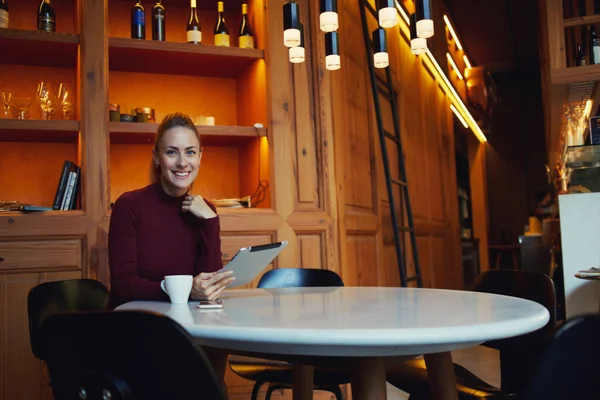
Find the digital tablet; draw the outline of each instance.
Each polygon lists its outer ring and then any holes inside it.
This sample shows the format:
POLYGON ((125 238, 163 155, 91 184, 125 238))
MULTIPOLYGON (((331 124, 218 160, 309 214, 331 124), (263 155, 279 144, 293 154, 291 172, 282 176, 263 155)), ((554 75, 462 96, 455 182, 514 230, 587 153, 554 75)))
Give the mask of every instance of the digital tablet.
POLYGON ((233 275, 236 279, 227 287, 235 287, 248 284, 260 274, 287 245, 288 241, 283 241, 274 243, 241 248, 223 269, 223 271, 233 271, 233 275))

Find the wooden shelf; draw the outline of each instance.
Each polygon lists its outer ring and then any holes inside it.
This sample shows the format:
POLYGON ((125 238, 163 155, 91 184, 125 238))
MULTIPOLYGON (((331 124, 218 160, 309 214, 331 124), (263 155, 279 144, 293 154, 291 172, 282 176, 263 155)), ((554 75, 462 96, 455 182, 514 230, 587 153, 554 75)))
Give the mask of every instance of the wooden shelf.
POLYGON ((0 43, 1 59, 3 63, 11 64, 56 67, 75 67, 77 64, 77 56, 79 40, 79 35, 67 33, 50 32, 4 28, 0 28, 0 43))
POLYGON ((564 19, 564 28, 571 27, 590 25, 594 25, 600 23, 600 15, 592 15, 588 16, 578 17, 564 19))
MULTIPOLYGON (((251 139, 261 137, 267 135, 267 129, 263 128, 232 126, 216 126, 196 125, 202 140, 202 145, 217 146, 243 146, 251 139)), ((111 144, 148 144, 153 143, 159 124, 151 123, 110 122, 111 144)))
POLYGON ((600 81, 600 63, 595 65, 591 65, 575 67, 570 67, 555 69, 551 71, 551 81, 552 85, 584 82, 591 81, 600 81))
POLYGON ((0 119, 0 142, 47 142, 76 143, 77 141, 80 129, 80 122, 68 120, 30 120, 8 119, 0 119))
MULTIPOLYGON (((232 10, 241 10, 241 3, 247 3, 247 0, 229 0, 225 2, 225 12, 228 12, 232 10)), ((168 8, 173 7, 180 7, 189 9, 190 5, 190 0, 169 0, 165 6, 168 14, 168 8)), ((197 2, 197 6, 198 10, 211 10, 215 12, 215 16, 217 11, 217 1, 215 0, 214 2, 200 1, 197 2)), ((156 3, 153 1, 146 0, 141 2, 145 9, 147 13, 152 10, 152 6, 156 3)), ((134 4, 129 0, 110 0, 111 4, 113 2, 122 3, 124 2, 130 5, 134 4)))
POLYGON ((222 47, 202 44, 196 45, 187 43, 165 42, 111 37, 109 41, 109 69, 119 71, 152 73, 165 74, 234 78, 238 76, 255 61, 264 58, 264 51, 259 49, 243 49, 235 47, 222 47))

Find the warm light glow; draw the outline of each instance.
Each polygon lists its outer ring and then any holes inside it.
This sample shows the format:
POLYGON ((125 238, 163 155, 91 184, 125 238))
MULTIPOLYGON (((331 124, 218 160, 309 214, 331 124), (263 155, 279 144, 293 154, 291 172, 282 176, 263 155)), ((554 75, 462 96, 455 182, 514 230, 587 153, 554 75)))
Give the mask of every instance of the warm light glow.
POLYGON ((427 19, 421 19, 423 20, 418 20, 416 25, 417 35, 421 38, 429 38, 434 36, 434 25, 433 20, 427 19))
POLYGON ((427 40, 423 38, 416 38, 411 40, 411 52, 415 55, 419 55, 425 53, 427 50, 427 40))
POLYGON ((289 61, 293 63, 301 63, 305 61, 305 51, 304 47, 298 46, 296 47, 290 47, 289 50, 289 61))
POLYGON ((378 53, 374 53, 373 57, 374 61, 374 66, 377 68, 384 68, 388 66, 389 64, 389 56, 387 52, 376 52, 378 53))
POLYGON ((339 55, 331 54, 333 55, 327 55, 325 60, 326 62, 326 69, 331 70, 336 70, 340 69, 341 65, 341 59, 339 55))
POLYGON ((459 79, 462 80, 464 79, 458 68, 458 67, 449 53, 446 53, 447 58, 456 74, 459 79))
POLYGON ((284 45, 288 47, 295 47, 300 45, 301 38, 301 34, 299 29, 286 29, 284 32, 284 45))
POLYGON ((400 5, 398 2, 398 0, 395 0, 396 7, 399 12, 408 25, 410 20, 408 15, 400 5))
POLYGON ((386 7, 380 9, 378 14, 379 18, 379 25, 384 28, 390 28, 396 26, 398 23, 398 17, 396 9, 393 7, 386 7))
POLYGON ((324 32, 330 32, 335 31, 339 28, 338 15, 336 12, 331 11, 327 11, 320 14, 320 29, 324 32))
POLYGON ((472 67, 472 66, 469 61, 466 55, 463 55, 463 59, 467 69, 471 69, 472 67))
POLYGON ((454 105, 452 104, 450 104, 450 109, 451 109, 462 124, 464 127, 468 129, 469 127, 467 123, 463 117, 458 111, 454 105))
MULTIPOLYGON (((441 82, 443 88, 450 97, 453 103, 459 112, 463 116, 471 130, 480 142, 483 143, 487 142, 487 138, 481 129, 452 85, 430 51, 426 50, 427 57, 423 57, 423 62, 427 63, 429 68, 441 82)), ((406 37, 410 37, 410 31, 409 27, 410 23, 410 19, 398 1, 396 0, 396 5, 398 12, 402 15, 405 23, 399 25, 406 37)))
POLYGON ((458 50, 462 51, 464 49, 463 48, 451 24, 447 16, 445 14, 443 18, 448 28, 450 33, 453 38, 458 49, 458 50))

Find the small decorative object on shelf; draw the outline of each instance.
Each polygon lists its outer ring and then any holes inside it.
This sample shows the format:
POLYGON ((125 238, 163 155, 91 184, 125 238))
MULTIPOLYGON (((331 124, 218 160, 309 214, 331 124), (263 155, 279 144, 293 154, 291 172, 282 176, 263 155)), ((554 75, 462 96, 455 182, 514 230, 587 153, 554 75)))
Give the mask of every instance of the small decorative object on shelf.
POLYGON ((159 41, 166 41, 166 18, 165 9, 160 0, 157 1, 153 8, 152 17, 152 39, 159 41))
POLYGON ((0 28, 8 28, 9 26, 9 14, 8 9, 7 0, 0 0, 0 28))
POLYGON ((576 59, 576 66, 585 66, 586 64, 586 59, 585 54, 582 50, 581 44, 577 44, 576 59))
POLYGON ((248 18, 248 6, 244 3, 242 6, 242 19, 239 32, 239 48, 254 48, 254 37, 248 18))
POLYGON ((197 15, 196 6, 196 0, 190 0, 190 15, 188 20, 186 29, 187 31, 187 43, 200 44, 202 41, 202 35, 201 26, 197 15))
POLYGON ((52 32, 56 32, 56 18, 55 11, 51 3, 51 0, 42 0, 38 8, 37 15, 37 29, 41 31, 52 32))
POLYGON ((131 10, 131 39, 145 39, 145 10, 138 0, 131 10))
POLYGON ((224 5, 223 1, 218 1, 218 15, 214 30, 214 45, 219 46, 230 47, 230 40, 229 31, 227 27, 225 22, 224 11, 224 5))

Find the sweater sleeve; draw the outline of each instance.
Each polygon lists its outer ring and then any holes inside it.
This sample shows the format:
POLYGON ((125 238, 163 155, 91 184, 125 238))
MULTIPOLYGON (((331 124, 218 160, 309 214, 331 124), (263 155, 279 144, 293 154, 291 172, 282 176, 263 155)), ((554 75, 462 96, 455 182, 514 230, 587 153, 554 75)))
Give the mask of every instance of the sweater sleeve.
POLYGON ((223 267, 222 258, 220 232, 220 220, 215 206, 210 202, 205 200, 207 204, 217 215, 217 217, 209 219, 199 219, 199 232, 200 236, 199 245, 199 255, 196 267, 196 274, 203 272, 212 272, 220 270, 223 267))
POLYGON ((108 241, 109 265, 111 276, 111 295, 113 304, 120 304, 135 300, 163 300, 168 298, 160 287, 160 283, 151 281, 140 277, 137 268, 137 238, 140 227, 140 203, 133 193, 125 193, 116 200, 111 214, 108 241))

